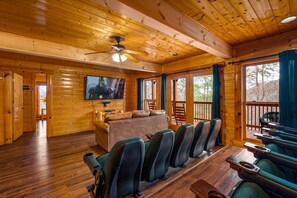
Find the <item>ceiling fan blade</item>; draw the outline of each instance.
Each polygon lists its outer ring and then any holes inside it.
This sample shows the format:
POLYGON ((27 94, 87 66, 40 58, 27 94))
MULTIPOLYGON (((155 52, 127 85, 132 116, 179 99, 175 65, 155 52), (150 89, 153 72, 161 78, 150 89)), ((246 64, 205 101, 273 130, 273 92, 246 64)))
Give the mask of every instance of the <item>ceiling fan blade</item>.
POLYGON ((146 56, 149 54, 147 52, 143 51, 129 50, 125 50, 126 53, 140 55, 146 56))
POLYGON ((126 56, 128 60, 132 61, 136 63, 137 63, 141 60, 138 60, 138 59, 134 57, 130 54, 123 52, 122 54, 126 56))
POLYGON ((83 55, 88 55, 102 53, 115 53, 112 51, 103 51, 99 52, 94 52, 86 53, 83 55))

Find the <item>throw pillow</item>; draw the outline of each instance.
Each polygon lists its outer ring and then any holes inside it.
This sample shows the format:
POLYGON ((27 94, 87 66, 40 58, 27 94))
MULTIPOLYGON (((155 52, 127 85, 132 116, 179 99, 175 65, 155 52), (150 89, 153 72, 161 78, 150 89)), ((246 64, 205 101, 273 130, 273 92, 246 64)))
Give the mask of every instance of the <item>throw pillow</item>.
POLYGON ((164 110, 150 110, 150 116, 163 115, 167 114, 166 113, 166 111, 164 110))
POLYGON ((148 117, 150 115, 150 111, 148 110, 135 110, 131 113, 133 114, 133 118, 144 117, 148 117))
POLYGON ((119 120, 127 119, 131 119, 132 117, 132 113, 130 112, 125 112, 127 113, 112 114, 107 115, 105 119, 105 122, 119 120))

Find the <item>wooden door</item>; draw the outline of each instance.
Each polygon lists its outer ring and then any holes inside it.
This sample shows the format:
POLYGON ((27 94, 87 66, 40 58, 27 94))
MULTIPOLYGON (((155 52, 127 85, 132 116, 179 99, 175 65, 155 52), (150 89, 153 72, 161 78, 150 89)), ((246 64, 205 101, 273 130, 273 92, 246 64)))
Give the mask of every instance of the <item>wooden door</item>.
POLYGON ((13 120, 14 125, 13 136, 13 140, 15 140, 20 137, 23 133, 23 78, 22 76, 15 73, 13 75, 14 80, 13 91, 14 91, 13 96, 14 115, 13 120))

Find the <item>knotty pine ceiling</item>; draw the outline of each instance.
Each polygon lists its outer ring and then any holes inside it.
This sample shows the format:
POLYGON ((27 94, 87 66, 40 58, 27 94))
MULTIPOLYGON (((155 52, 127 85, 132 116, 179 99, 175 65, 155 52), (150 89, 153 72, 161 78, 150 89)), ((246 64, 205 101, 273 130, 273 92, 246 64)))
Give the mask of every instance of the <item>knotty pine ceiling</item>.
MULTIPOLYGON (((105 51, 111 49, 111 45, 116 44, 110 37, 114 35, 120 35, 126 38, 121 44, 125 45, 127 49, 144 51, 148 52, 149 56, 137 56, 140 60, 150 62, 162 64, 205 53, 205 52, 190 45, 144 25, 134 21, 120 14, 113 12, 94 3, 90 0, 0 0, 0 31, 6 32, 49 41, 92 50, 97 51, 105 51), (173 53, 178 53, 180 56, 172 56, 173 53)), ((291 15, 297 15, 297 0, 189 0, 185 1, 175 0, 165 0, 181 12, 195 20, 211 31, 216 35, 228 43, 234 45, 261 38, 289 31, 297 28, 297 22, 285 24, 280 24, 280 20, 291 15)))
POLYGON ((190 17, 208 29, 216 35, 231 45, 235 45, 254 40, 278 34, 297 29, 297 19, 293 22, 285 24, 281 24, 280 21, 288 16, 297 15, 297 0, 188 0, 184 1, 176 0, 165 0, 181 12, 190 17))
POLYGON ((158 63, 165 63, 205 53, 205 52, 190 45, 162 33, 114 12, 110 12, 106 9, 88 0, 2 0, 0 2, 0 31, 6 32, 49 41, 92 50, 97 51, 106 51, 111 49, 111 45, 116 44, 115 40, 109 38, 114 35, 119 35, 124 36, 125 40, 120 44, 125 45, 126 49, 144 51, 148 52, 149 56, 134 56, 143 61, 158 63), (172 53, 178 53, 180 56, 173 56, 172 53))

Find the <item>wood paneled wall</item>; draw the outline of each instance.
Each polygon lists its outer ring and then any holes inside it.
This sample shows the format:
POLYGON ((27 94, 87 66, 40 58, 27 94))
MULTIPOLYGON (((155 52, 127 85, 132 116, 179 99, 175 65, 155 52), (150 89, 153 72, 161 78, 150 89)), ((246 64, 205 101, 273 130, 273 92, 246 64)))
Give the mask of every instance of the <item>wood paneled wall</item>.
POLYGON ((4 144, 4 94, 3 96, 4 90, 3 90, 4 88, 4 73, 0 71, 0 145, 4 144))
MULTIPOLYGON (((0 70, 5 70, 9 69, 23 75, 24 77, 24 85, 31 84, 35 81, 34 77, 36 73, 47 72, 52 76, 53 90, 53 110, 52 117, 53 129, 49 136, 55 136, 84 131, 93 130, 93 113, 94 109, 91 101, 84 100, 85 88, 85 79, 86 75, 90 75, 125 78, 125 94, 123 100, 111 100, 111 104, 104 108, 101 100, 93 101, 94 106, 97 111, 103 111, 109 109, 114 109, 129 111, 136 109, 136 76, 134 71, 130 71, 96 66, 82 64, 70 63, 63 61, 57 61, 57 64, 45 64, 43 60, 39 62, 34 57, 34 61, 30 61, 30 56, 25 56, 11 55, 10 53, 9 58, 0 58, 0 70)), ((36 123, 30 123, 29 118, 33 112, 29 110, 33 108, 33 103, 29 101, 34 91, 34 85, 31 90, 23 94, 26 99, 24 101, 24 121, 27 123, 23 123, 26 131, 36 123)), ((0 108, 0 124, 3 120, 3 99, 1 99, 0 108)), ((2 130, 3 125, 1 123, 0 130, 0 144, 2 144, 3 128, 2 130)), ((0 90, 3 88, 2 83, 3 79, 0 79, 0 90)))
POLYGON ((23 77, 23 85, 29 87, 29 89, 27 89, 23 90, 23 103, 24 107, 23 122, 23 130, 24 132, 28 132, 35 131, 36 127, 36 124, 34 118, 35 114, 34 111, 35 105, 34 94, 35 92, 34 79, 35 78, 33 73, 23 73, 19 72, 23 77))
POLYGON ((224 93, 225 91, 224 98, 224 102, 225 100, 224 106, 224 110, 225 120, 222 122, 225 122, 225 128, 222 129, 223 136, 225 137, 226 144, 233 144, 233 139, 234 141, 236 131, 235 128, 235 97, 236 93, 235 84, 236 77, 235 66, 233 65, 227 65, 224 69, 224 93))
POLYGON ((134 91, 133 87, 135 87, 133 81, 135 81, 134 77, 123 73, 118 73, 114 71, 106 71, 99 69, 98 70, 83 68, 58 67, 53 76, 53 113, 52 117, 53 121, 53 136, 67 134, 75 132, 93 130, 93 110, 102 111, 111 109, 114 110, 132 110, 131 107, 133 106, 132 102, 136 102, 133 99, 134 91), (124 100, 109 100, 112 102, 106 106, 105 108, 101 100, 89 101, 84 99, 85 95, 85 75, 91 75, 126 78, 124 100))

